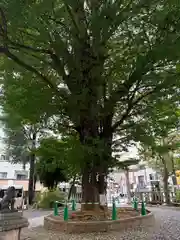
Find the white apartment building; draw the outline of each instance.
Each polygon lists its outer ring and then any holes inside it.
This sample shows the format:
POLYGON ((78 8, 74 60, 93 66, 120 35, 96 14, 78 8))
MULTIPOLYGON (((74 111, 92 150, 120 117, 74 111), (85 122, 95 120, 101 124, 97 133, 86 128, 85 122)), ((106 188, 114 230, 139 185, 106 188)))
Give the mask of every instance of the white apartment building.
MULTIPOLYGON (((157 173, 151 168, 147 166, 142 162, 140 160, 140 163, 136 166, 131 166, 129 169, 129 181, 131 186, 131 190, 139 189, 139 191, 143 191, 145 188, 150 186, 150 182, 153 180, 159 180, 159 177, 157 173)), ((127 194, 127 189, 126 176, 124 171, 122 170, 115 169, 109 176, 109 187, 111 188, 118 189, 121 193, 126 194, 127 194)), ((128 161, 128 159, 136 159, 138 158, 138 154, 136 146, 131 148, 129 148, 129 152, 125 152, 118 161, 128 161)))
POLYGON ((8 158, 8 156, 6 153, 6 147, 4 143, 4 134, 2 128, 0 128, 0 180, 5 179, 11 179, 24 180, 28 179, 29 166, 26 166, 26 167, 25 171, 22 164, 12 164, 8 158))
POLYGON ((28 187, 29 169, 28 163, 26 166, 26 169, 23 169, 23 165, 21 164, 14 164, 10 162, 10 158, 9 160, 8 157, 5 144, 4 143, 4 133, 2 128, 0 126, 0 187, 6 185, 21 185, 23 186, 25 191, 27 191, 28 187))

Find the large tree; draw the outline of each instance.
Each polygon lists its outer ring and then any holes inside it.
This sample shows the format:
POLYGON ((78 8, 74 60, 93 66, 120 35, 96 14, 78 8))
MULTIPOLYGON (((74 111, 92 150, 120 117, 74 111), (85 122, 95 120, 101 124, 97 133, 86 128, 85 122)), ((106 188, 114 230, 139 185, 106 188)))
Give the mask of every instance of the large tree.
MULTIPOLYGON (((124 130, 131 126, 141 113, 148 110, 148 102, 158 96, 169 96, 176 93, 178 81, 175 68, 178 62, 180 54, 177 50, 180 44, 179 35, 180 30, 179 7, 180 3, 168 0, 164 0, 160 2, 156 0, 148 1, 106 0, 101 1, 93 0, 54 0, 29 2, 5 0, 0 4, 0 52, 9 59, 20 66, 14 65, 14 71, 20 72, 22 76, 27 76, 27 71, 31 72, 32 81, 43 82, 52 94, 52 100, 56 99, 57 107, 61 113, 63 104, 66 122, 70 123, 79 135, 79 139, 83 148, 82 152, 84 159, 82 166, 82 178, 83 202, 99 202, 99 195, 104 193, 105 176, 107 175, 109 164, 112 164, 111 149, 113 135, 117 130, 124 135, 124 130)), ((22 113, 24 118, 30 118, 28 111, 22 113)))

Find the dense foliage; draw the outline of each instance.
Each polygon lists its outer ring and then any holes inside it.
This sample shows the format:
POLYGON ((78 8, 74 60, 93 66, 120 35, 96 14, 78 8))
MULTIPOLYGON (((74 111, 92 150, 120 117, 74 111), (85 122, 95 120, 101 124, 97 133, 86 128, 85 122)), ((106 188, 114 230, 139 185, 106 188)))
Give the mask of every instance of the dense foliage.
POLYGON ((35 200, 34 206, 35 208, 46 209, 52 209, 54 206, 54 202, 57 201, 59 202, 59 206, 62 206, 64 204, 65 200, 65 194, 58 189, 53 189, 55 190, 48 191, 44 191, 37 194, 35 200))
POLYGON ((36 170, 37 174, 38 175, 41 182, 47 187, 51 189, 55 187, 57 187, 58 182, 65 182, 71 179, 78 174, 80 174, 80 162, 81 156, 79 151, 79 147, 77 146, 75 138, 67 138, 67 137, 60 140, 54 137, 49 137, 51 138, 46 138, 41 141, 39 146, 36 152, 36 157, 37 155, 38 159, 36 166, 36 170))
MULTIPOLYGON (((160 2, 156 0, 148 1, 106 0, 101 1, 91 0, 56 0, 25 2, 18 0, 3 0, 0 4, 0 38, 1 42, 0 51, 4 56, 1 64, 5 96, 16 84, 16 98, 12 93, 5 101, 18 113, 26 124, 34 124, 42 122, 50 123, 52 129, 58 131, 66 130, 68 134, 75 131, 78 136, 79 145, 82 152, 81 168, 83 192, 83 201, 87 202, 98 201, 98 193, 103 193, 105 188, 105 176, 107 175, 109 166, 116 164, 111 156, 113 135, 118 133, 122 148, 132 140, 139 141, 151 130, 145 121, 153 112, 154 106, 159 112, 167 101, 172 109, 176 103, 180 84, 178 71, 180 54, 179 50, 180 42, 179 36, 180 30, 180 3, 176 1, 164 0, 160 2)), ((166 124, 166 117, 162 124, 166 124)))

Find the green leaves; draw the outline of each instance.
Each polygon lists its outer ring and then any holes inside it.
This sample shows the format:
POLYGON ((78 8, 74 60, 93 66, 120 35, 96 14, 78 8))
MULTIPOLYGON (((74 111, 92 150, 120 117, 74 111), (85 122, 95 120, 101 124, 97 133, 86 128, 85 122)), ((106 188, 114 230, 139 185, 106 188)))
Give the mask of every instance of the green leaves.
POLYGON ((67 181, 73 177, 80 172, 79 163, 79 158, 74 155, 73 148, 72 144, 68 144, 70 143, 66 140, 60 140, 54 137, 44 138, 40 143, 40 145, 36 151, 36 155, 38 158, 38 160, 36 164, 36 172, 38 175, 40 179, 40 181, 44 183, 46 187, 52 188, 56 186, 59 182, 67 181), (73 153, 73 155, 70 154, 73 153))
POLYGON ((46 165, 46 171, 50 171, 51 172, 55 171, 56 168, 60 168, 64 170, 66 176, 72 177, 79 173, 80 173, 81 167, 83 164, 83 155, 81 146, 79 142, 76 138, 73 137, 67 138, 60 140, 57 138, 51 137, 49 138, 43 139, 40 143, 40 145, 36 152, 36 154, 39 158, 41 163, 42 162, 46 162, 45 167, 46 165))
POLYGON ((48 117, 53 115, 54 112, 57 113, 57 100, 53 98, 53 91, 48 87, 46 83, 43 82, 36 79, 33 75, 26 71, 23 72, 23 75, 19 73, 10 73, 10 69, 8 65, 8 69, 3 76, 3 93, 2 100, 5 108, 9 108, 11 109, 24 119, 29 120, 29 122, 34 123, 39 122, 43 118, 49 119, 48 117))
POLYGON ((51 149, 41 143, 44 149, 42 155, 54 156, 53 159, 57 159, 58 154, 54 148, 55 147, 62 153, 63 159, 69 158, 69 152, 75 156, 79 154, 79 162, 82 167, 87 155, 92 163, 97 156, 99 162, 103 162, 107 139, 111 139, 113 134, 117 133, 127 139, 123 143, 125 148, 130 141, 142 142, 148 145, 154 146, 157 138, 165 138, 169 129, 175 128, 178 118, 176 111, 179 104, 178 96, 180 84, 178 70, 180 41, 179 37, 180 31, 180 6, 178 2, 172 3, 168 0, 159 1, 155 0, 149 1, 89 1, 57 0, 25 2, 20 0, 4 0, 1 6, 7 20, 4 25, 8 30, 8 37, 4 32, 0 33, 4 49, 4 62, 0 65, 3 88, 3 95, 2 100, 4 111, 11 115, 15 114, 22 125, 40 125, 59 134, 65 129, 65 135, 74 133, 69 127, 76 129, 83 141, 69 139, 63 143, 52 139, 46 140, 51 149), (90 140, 84 144, 87 135, 90 140), (61 148, 66 145, 67 152, 61 148))

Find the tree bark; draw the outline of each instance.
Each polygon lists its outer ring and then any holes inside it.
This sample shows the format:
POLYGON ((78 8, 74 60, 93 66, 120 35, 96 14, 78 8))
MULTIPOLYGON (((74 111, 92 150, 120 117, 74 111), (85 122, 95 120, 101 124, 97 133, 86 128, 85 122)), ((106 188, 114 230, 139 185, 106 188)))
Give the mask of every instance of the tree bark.
POLYGON ((111 125, 112 121, 112 115, 110 118, 106 117, 103 119, 101 128, 99 125, 99 120, 97 114, 96 107, 97 108, 96 104, 93 99, 92 101, 88 101, 90 106, 87 112, 80 116, 80 125, 78 129, 79 134, 81 143, 85 150, 84 153, 84 165, 82 171, 82 210, 94 210, 100 207, 100 194, 103 195, 106 191, 106 183, 105 179, 109 165, 111 158, 110 160, 111 155, 112 135, 111 125))
POLYGON ((161 158, 163 165, 163 182, 164 188, 165 202, 166 204, 170 204, 170 197, 169 193, 168 180, 169 175, 165 159, 162 157, 161 158))
POLYGON ((34 184, 33 182, 34 193, 36 190, 36 188, 37 176, 38 175, 34 174, 34 184))
POLYGON ((131 201, 131 194, 130 187, 129 174, 129 169, 125 169, 126 182, 127 190, 127 194, 128 202, 130 205, 131 201))
POLYGON ((82 202, 85 204, 82 204, 82 209, 85 210, 95 210, 101 208, 102 210, 107 208, 106 207, 106 202, 107 204, 106 197, 106 193, 107 183, 106 179, 108 172, 108 165, 110 162, 111 153, 109 156, 109 154, 111 151, 111 145, 108 145, 108 148, 110 148, 110 151, 108 150, 106 145, 104 145, 104 152, 103 157, 98 156, 96 155, 92 155, 92 158, 94 158, 94 161, 87 163, 82 174, 82 202), (102 205, 102 201, 100 204, 100 196, 102 200, 103 198, 104 200, 102 205))
MULTIPOLYGON (((35 171, 35 156, 34 152, 32 152, 30 156, 30 169, 29 178, 28 191, 29 205, 32 205, 33 204, 35 189, 35 177, 34 179, 35 171)), ((32 151, 35 149, 36 145, 36 133, 33 133, 32 142, 32 151)))
POLYGON ((70 188, 68 195, 68 202, 70 200, 73 188, 75 186, 76 176, 73 178, 73 181, 70 188))
POLYGON ((32 205, 34 197, 34 179, 35 163, 35 154, 33 154, 35 153, 31 154, 30 159, 30 169, 29 180, 28 191, 29 201, 29 205, 32 205))
POLYGON ((165 201, 166 204, 170 204, 170 198, 169 191, 168 180, 169 174, 168 176, 168 171, 166 165, 164 167, 164 172, 163 181, 164 187, 165 201))
POLYGON ((82 210, 95 210, 99 208, 99 194, 97 182, 96 176, 97 178, 97 173, 94 166, 91 169, 88 163, 84 169, 84 171, 82 177, 82 210))

